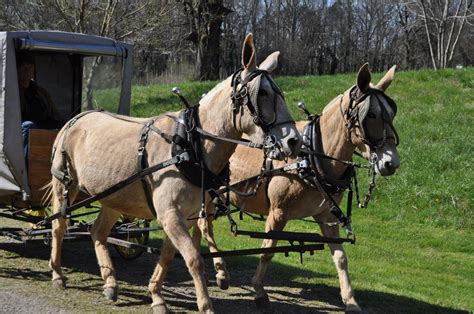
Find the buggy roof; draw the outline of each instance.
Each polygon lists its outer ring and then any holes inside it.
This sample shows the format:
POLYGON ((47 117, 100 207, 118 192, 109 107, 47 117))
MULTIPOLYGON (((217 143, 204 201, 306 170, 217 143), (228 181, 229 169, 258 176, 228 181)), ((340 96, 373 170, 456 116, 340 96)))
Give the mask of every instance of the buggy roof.
POLYGON ((17 32, 4 32, 1 34, 7 34, 11 37, 17 39, 17 44, 19 49, 42 51, 50 51, 72 53, 84 55, 97 55, 122 56, 132 49, 132 45, 108 38, 92 35, 54 31, 19 31, 17 32))
POLYGON ((60 53, 81 56, 109 56, 122 58, 122 73, 121 92, 118 113, 128 115, 130 107, 131 85, 133 66, 133 45, 100 36, 54 31, 19 31, 17 32, 0 32, 0 161, 0 196, 23 193, 23 199, 28 199, 30 192, 21 136, 21 110, 19 96, 16 58, 16 54, 19 50, 23 52, 60 53))

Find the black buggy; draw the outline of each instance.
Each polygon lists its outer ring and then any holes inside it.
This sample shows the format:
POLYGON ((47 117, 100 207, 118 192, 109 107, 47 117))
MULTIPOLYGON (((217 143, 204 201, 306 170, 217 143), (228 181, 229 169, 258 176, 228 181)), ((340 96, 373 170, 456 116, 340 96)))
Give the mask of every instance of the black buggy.
MULTIPOLYGON (((0 85, 0 216, 18 221, 34 224, 43 219, 48 206, 45 200, 45 185, 51 181, 50 162, 53 143, 59 130, 66 121, 87 108, 85 100, 94 105, 101 107, 105 105, 107 110, 128 116, 130 109, 131 86, 133 67, 133 45, 98 36, 52 31, 26 31, 24 32, 0 32, 0 85), (23 121, 19 79, 19 66, 25 56, 34 66, 34 82, 49 94, 48 96, 55 107, 58 123, 53 126, 29 129, 26 142, 22 136, 22 125, 23 121), (94 96, 96 90, 99 95, 101 89, 111 91, 115 97, 113 105, 98 103, 94 96), (95 71, 95 79, 90 80, 92 67, 95 71), (104 86, 104 81, 110 82, 108 86, 104 86)), ((114 230, 111 236, 116 238, 114 244, 121 256, 128 259, 137 257, 142 251, 138 248, 118 245, 129 241, 146 244, 148 237, 147 222, 124 217, 114 230)), ((6 218, 0 224, 0 234, 22 242, 39 241, 48 241, 51 227, 47 226, 32 231, 26 226, 21 227, 13 226, 6 218)), ((72 240, 88 238, 88 230, 90 223, 78 218, 84 215, 78 214, 72 216, 67 239, 72 240)), ((89 209, 86 214, 91 214, 89 209)))

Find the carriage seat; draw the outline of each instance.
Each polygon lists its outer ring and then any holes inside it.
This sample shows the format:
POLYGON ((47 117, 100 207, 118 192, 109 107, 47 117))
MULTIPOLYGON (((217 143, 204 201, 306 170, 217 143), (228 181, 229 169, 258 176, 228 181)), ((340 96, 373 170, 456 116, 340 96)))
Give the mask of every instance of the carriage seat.
POLYGON ((51 181, 51 156, 53 144, 57 134, 58 134, 59 130, 49 129, 29 129, 28 167, 28 180, 31 192, 31 206, 40 206, 45 192, 42 188, 51 181))
MULTIPOLYGON (((59 129, 29 129, 28 156, 28 178, 31 194, 30 203, 31 207, 44 207, 44 200, 43 200, 46 190, 42 188, 52 180, 51 167, 51 157, 53 145, 56 137, 59 132, 59 129)), ((75 199, 76 202, 84 199, 88 197, 85 193, 79 192, 75 199)))

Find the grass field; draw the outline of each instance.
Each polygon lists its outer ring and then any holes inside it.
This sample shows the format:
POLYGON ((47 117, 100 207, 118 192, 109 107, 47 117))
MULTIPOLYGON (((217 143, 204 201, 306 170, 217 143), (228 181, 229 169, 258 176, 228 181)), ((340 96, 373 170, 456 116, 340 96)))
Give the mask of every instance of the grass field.
MULTIPOLYGON (((353 222, 358 244, 346 246, 349 258, 349 266, 356 297, 361 307, 377 312, 445 313, 460 310, 474 311, 474 225, 473 208, 474 100, 474 67, 460 70, 424 71, 396 73, 395 80, 387 92, 398 104, 398 113, 394 124, 400 136, 399 152, 402 166, 393 177, 379 178, 373 200, 367 209, 355 209, 353 222)), ((356 80, 355 74, 333 76, 281 77, 275 78, 285 93, 286 100, 295 118, 302 120, 303 116, 294 106, 303 99, 312 112, 319 113, 332 98, 348 89, 356 80)), ((282 274, 291 279, 293 285, 314 285, 337 293, 338 283, 336 272, 327 249, 312 256, 306 255, 301 266, 298 255, 294 254, 287 258, 281 255, 275 257, 267 275, 269 279, 282 274)), ((178 99, 170 93, 171 86, 135 86, 133 90, 131 114, 135 116, 150 116, 181 108, 178 99)), ((260 242, 244 238, 232 238, 227 221, 223 219, 216 222, 218 245, 227 250, 260 246, 260 242)), ((181 89, 189 100, 198 100, 201 94, 214 86, 215 82, 180 84, 181 89)), ((232 276, 232 265, 247 263, 249 272, 253 272, 257 264, 257 258, 242 257, 227 259, 232 276)), ((317 225, 293 220, 286 230, 313 231, 317 225)), ((257 223, 247 218, 238 222, 241 229, 263 230, 263 223, 257 223)), ((101 107, 109 108, 108 93, 104 92, 98 98, 101 107)), ((373 74, 373 83, 381 78, 382 74, 373 74)), ((366 187, 366 178, 362 182, 362 192, 366 187)))

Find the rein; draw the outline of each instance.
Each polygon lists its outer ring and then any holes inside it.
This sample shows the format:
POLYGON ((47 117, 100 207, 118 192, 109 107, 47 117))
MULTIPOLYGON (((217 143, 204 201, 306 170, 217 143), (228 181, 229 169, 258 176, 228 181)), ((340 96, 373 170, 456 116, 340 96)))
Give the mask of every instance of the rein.
MULTIPOLYGON (((204 137, 221 141, 233 143, 239 145, 246 146, 252 148, 262 149, 265 148, 265 144, 256 143, 245 139, 237 140, 219 136, 216 135, 208 132, 197 126, 194 126, 191 130, 187 130, 187 132, 195 131, 199 133, 204 137)), ((172 119, 176 121, 175 122, 184 124, 184 120, 174 116, 168 115, 166 116, 172 119)))

